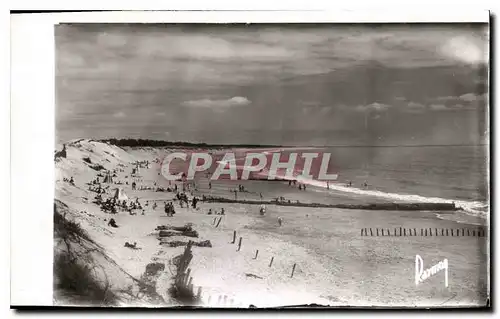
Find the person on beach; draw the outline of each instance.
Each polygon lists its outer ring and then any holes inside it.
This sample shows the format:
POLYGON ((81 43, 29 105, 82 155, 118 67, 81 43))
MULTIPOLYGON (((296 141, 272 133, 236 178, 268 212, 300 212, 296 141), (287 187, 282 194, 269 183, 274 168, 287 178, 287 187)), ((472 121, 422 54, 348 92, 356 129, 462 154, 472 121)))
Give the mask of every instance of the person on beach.
POLYGON ((209 189, 213 188, 212 187, 212 186, 211 182, 208 183, 209 189))
POLYGON ((214 214, 213 213, 211 208, 210 208, 207 214, 210 215, 214 214))
POLYGON ((192 208, 195 209, 197 208, 197 204, 198 200, 196 197, 193 197, 192 202, 192 208))
POLYGON ((110 226, 114 228, 118 228, 118 225, 117 225, 115 220, 112 218, 111 218, 108 223, 108 226, 110 226))
POLYGON ((220 216, 221 215, 225 215, 225 211, 224 208, 221 208, 220 216))
POLYGON ((282 217, 278 217, 278 223, 281 228, 283 222, 283 218, 282 217))
POLYGON ((298 189, 301 190, 302 190, 302 186, 303 185, 299 184, 298 189))
POLYGON ((266 211, 266 207, 263 203, 260 207, 259 212, 260 210, 260 215, 264 215, 266 211))
POLYGON ((327 183, 327 188, 329 191, 330 188, 328 180, 326 183, 327 183))

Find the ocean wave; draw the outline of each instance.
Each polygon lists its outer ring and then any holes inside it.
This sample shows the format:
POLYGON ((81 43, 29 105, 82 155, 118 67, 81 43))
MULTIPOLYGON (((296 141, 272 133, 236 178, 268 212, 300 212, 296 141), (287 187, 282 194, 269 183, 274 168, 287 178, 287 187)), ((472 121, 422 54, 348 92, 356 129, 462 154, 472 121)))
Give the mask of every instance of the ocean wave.
POLYGON ((448 199, 437 197, 428 197, 412 194, 404 194, 384 192, 376 190, 370 190, 344 186, 330 183, 328 186, 326 182, 316 180, 306 179, 298 177, 297 180, 301 183, 325 189, 329 187, 329 191, 333 191, 349 193, 365 196, 372 196, 392 200, 412 202, 435 203, 454 203, 457 207, 461 208, 463 212, 471 216, 483 218, 488 218, 489 212, 489 205, 486 203, 478 201, 469 201, 448 199))

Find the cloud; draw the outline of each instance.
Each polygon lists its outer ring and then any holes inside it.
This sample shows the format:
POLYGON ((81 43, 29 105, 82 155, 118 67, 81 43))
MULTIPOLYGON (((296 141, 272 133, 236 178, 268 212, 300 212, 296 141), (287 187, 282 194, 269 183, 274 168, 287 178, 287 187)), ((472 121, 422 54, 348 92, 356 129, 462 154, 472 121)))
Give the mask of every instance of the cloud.
POLYGON ((479 100, 482 100, 486 97, 483 95, 478 95, 474 93, 466 93, 468 94, 461 95, 459 98, 459 99, 464 101, 471 102, 479 100))
POLYGON ((408 104, 406 109, 404 109, 408 112, 413 113, 419 113, 425 110, 425 105, 424 105, 420 103, 415 102, 412 102, 408 103, 408 104))
POLYGON ((186 101, 182 103, 184 106, 196 108, 227 108, 232 107, 243 106, 251 104, 251 101, 244 97, 237 96, 229 99, 215 100, 210 99, 206 99, 186 101))
POLYGON ((407 104, 410 109, 422 109, 426 107, 423 104, 415 102, 411 102, 407 104))
POLYGON ((360 105, 355 107, 356 112, 357 111, 368 112, 372 111, 375 112, 383 112, 388 110, 391 106, 389 105, 376 102, 368 105, 360 105))
POLYGON ((438 111, 445 110, 447 110, 448 109, 446 105, 440 104, 431 104, 429 107, 430 109, 438 111))
POLYGON ((122 118, 126 117, 126 114, 123 112, 118 112, 112 115, 117 118, 122 118))
POLYGON ((486 39, 481 39, 477 37, 467 36, 457 36, 449 39, 441 48, 442 53, 445 55, 465 63, 475 65, 475 64, 486 63, 488 59, 488 51, 487 53, 488 44, 486 39))

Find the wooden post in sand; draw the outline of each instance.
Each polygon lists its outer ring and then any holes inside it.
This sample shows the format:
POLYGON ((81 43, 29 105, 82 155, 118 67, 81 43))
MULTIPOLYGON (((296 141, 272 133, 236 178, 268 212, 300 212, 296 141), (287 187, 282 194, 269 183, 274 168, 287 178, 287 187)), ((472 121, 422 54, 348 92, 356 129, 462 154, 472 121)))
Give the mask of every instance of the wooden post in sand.
POLYGON ((475 236, 475 232, 476 234, 475 230, 472 230, 472 236, 475 236))
POLYGON ((379 230, 380 229, 376 228, 376 235, 379 236, 379 230))
POLYGON ((406 229, 407 228, 403 229, 404 233, 404 236, 406 236, 406 229))
POLYGON ((222 217, 220 217, 216 225, 216 227, 217 229, 222 219, 222 217))
POLYGON ((257 259, 259 251, 260 250, 256 250, 256 253, 254 258, 252 259, 257 259))
POLYGON ((236 231, 233 231, 233 242, 232 240, 231 244, 234 244, 236 240, 236 231))
POLYGON ((399 236, 402 236, 402 227, 399 228, 400 231, 399 236))
POLYGON ((273 256, 270 261, 269 267, 271 267, 274 259, 274 256, 273 256))
POLYGON ((370 235, 373 236, 372 228, 370 228, 370 235))
POLYGON ((240 237, 238 245, 238 247, 237 251, 240 251, 242 242, 242 237, 240 237))
POLYGON ((216 219, 216 217, 214 217, 212 224, 213 225, 215 225, 216 219))
POLYGON ((384 229, 382 227, 381 231, 381 235, 384 236, 384 229))
POLYGON ((293 266, 291 276, 292 279, 293 277, 296 266, 296 262, 293 266))
POLYGON ((199 285, 197 292, 197 299, 200 300, 201 300, 202 291, 202 287, 200 286, 199 285))
POLYGON ((446 236, 449 236, 448 231, 448 229, 446 229, 446 236))
POLYGON ((190 267, 187 271, 183 280, 183 286, 186 286, 186 288, 189 284, 188 280, 189 280, 191 272, 191 271, 190 267))

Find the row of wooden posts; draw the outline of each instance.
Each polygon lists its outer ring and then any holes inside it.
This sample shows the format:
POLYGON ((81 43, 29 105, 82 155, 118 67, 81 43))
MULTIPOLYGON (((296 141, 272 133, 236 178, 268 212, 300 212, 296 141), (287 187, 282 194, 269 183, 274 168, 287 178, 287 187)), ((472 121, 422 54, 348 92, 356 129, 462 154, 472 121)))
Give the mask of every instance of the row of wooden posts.
MULTIPOLYGON (((243 237, 239 237, 237 252, 241 250, 242 242, 243 237)), ((235 244, 236 242, 237 233, 235 229, 233 232, 233 238, 231 244, 235 244)), ((294 263, 291 273, 290 278, 294 278, 293 277, 296 267, 296 263, 294 263)), ((273 262, 274 260, 274 256, 272 256, 270 260, 269 265, 268 267, 272 267, 273 262)), ((258 248, 255 252, 255 255, 253 259, 257 259, 258 257, 259 251, 258 248)))
MULTIPOLYGON (((234 298, 230 298, 226 295, 218 295, 217 301, 216 301, 215 305, 220 306, 240 307, 244 306, 243 305, 241 302, 237 304, 234 298)), ((206 304, 211 305, 212 303, 212 297, 210 294, 207 299, 206 304)))
POLYGON ((420 228, 418 232, 416 228, 404 228, 400 227, 398 228, 394 228, 391 233, 391 229, 377 228, 361 228, 361 236, 453 236, 457 237, 462 236, 485 237, 486 233, 485 229, 480 228, 476 229, 467 229, 463 228, 459 229, 428 228, 420 228))

